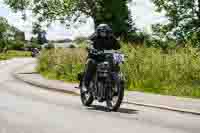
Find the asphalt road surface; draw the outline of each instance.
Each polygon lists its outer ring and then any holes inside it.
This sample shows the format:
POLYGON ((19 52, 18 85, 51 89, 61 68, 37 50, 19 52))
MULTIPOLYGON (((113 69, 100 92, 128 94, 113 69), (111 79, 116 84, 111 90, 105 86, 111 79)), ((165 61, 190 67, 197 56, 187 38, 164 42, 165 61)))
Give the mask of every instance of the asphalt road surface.
POLYGON ((23 59, 15 59, 4 62, 0 62, 0 133, 123 133, 193 133, 200 133, 200 116, 169 111, 123 104, 119 112, 106 112, 105 108, 95 103, 95 105, 89 108, 83 107, 78 96, 73 96, 61 93, 54 92, 31 86, 14 78, 12 72, 24 64, 32 62, 34 59, 29 58, 23 59))

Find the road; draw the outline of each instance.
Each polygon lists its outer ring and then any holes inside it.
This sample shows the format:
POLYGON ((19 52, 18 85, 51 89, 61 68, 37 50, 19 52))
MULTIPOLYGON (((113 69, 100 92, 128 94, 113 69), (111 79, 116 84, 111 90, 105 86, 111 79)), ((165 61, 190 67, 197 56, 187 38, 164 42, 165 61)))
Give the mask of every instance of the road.
POLYGON ((16 59, 10 60, 5 63, 0 62, 0 133, 122 133, 120 132, 129 133, 192 133, 200 133, 200 116, 169 111, 150 108, 136 106, 123 104, 119 112, 106 112, 102 106, 95 104, 95 106, 88 108, 83 107, 78 96, 73 96, 57 92, 53 92, 39 88, 31 86, 14 78, 12 72, 24 64, 34 61, 31 59, 25 59, 16 59))

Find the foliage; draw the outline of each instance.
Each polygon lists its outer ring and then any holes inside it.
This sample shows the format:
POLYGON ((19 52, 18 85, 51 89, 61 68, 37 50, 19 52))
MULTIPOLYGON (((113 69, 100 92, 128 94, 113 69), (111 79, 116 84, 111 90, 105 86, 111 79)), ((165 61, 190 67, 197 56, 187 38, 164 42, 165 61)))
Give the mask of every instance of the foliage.
POLYGON ((32 43, 28 45, 26 45, 26 49, 27 48, 30 50, 34 48, 36 48, 41 49, 41 45, 40 45, 36 43, 32 43))
POLYGON ((8 49, 13 50, 24 50, 24 42, 17 40, 13 41, 9 41, 8 49))
POLYGON ((44 31, 40 32, 39 31, 37 38, 37 43, 42 45, 43 44, 48 42, 46 38, 46 32, 44 31))
POLYGON ((18 50, 22 50, 24 47, 24 42, 21 41, 24 41, 24 33, 20 31, 20 30, 15 27, 12 26, 8 24, 7 20, 4 18, 0 17, 0 54, 1 52, 5 52, 9 49, 18 50))
MULTIPOLYGON (((164 94, 194 96, 197 91, 199 86, 198 81, 200 81, 200 77, 199 73, 200 69, 199 65, 200 63, 200 58, 199 54, 198 49, 188 48, 184 48, 169 50, 167 54, 160 49, 156 48, 134 48, 129 51, 129 56, 128 60, 123 67, 124 73, 127 73, 128 84, 133 90, 137 90, 153 92, 164 94), (196 84, 195 88, 191 85, 195 82, 196 84)), ((199 96, 199 91, 198 94, 199 96)))
POLYGON ((2 52, 6 52, 8 50, 24 50, 25 46, 24 48, 24 42, 23 41, 15 40, 3 40, 1 41, 0 42, 0 47, 2 48, 2 52))
POLYGON ((31 37, 30 42, 33 43, 37 43, 37 38, 35 37, 31 37))
MULTIPOLYGON (((53 21, 58 20, 63 23, 66 23, 66 25, 70 25, 71 21, 80 22, 78 23, 83 23, 84 21, 81 16, 83 14, 88 17, 90 17, 94 19, 95 26, 96 26, 101 23, 108 23, 113 28, 116 35, 125 35, 129 32, 127 31, 132 31, 135 29, 134 26, 127 4, 129 0, 79 0, 47 0, 43 1, 39 0, 19 0, 21 1, 14 0, 16 1, 10 0, 4 0, 5 3, 10 6, 10 8, 14 10, 15 11, 21 11, 27 9, 31 10, 35 15, 38 19, 38 23, 44 22, 48 22, 49 24, 53 21)), ((36 24, 36 29, 40 27, 40 26, 36 24)))
POLYGON ((188 40, 188 42, 189 42, 191 46, 198 48, 200 48, 200 32, 194 32, 188 40))
POLYGON ((8 36, 6 35, 8 35, 7 31, 8 33, 8 28, 9 26, 7 20, 1 17, 0 18, 0 53, 3 52, 3 51, 6 46, 6 41, 8 36))
POLYGON ((4 38, 6 33, 9 26, 7 20, 4 18, 0 17, 0 39, 4 38))
POLYGON ((56 48, 55 47, 53 43, 49 43, 43 47, 48 50, 56 48))
POLYGON ((159 31, 157 30, 157 33, 160 33, 168 36, 167 33, 170 34, 171 37, 176 37, 177 40, 180 41, 184 42, 190 40, 191 40, 192 36, 197 33, 198 36, 195 36, 199 39, 198 40, 200 39, 199 33, 200 35, 200 0, 152 0, 156 7, 158 12, 165 12, 165 16, 168 18, 169 22, 168 24, 162 25, 156 25, 155 27, 160 30, 159 31))
MULTIPOLYGON (((185 48, 169 49, 167 53, 159 48, 148 48, 142 47, 138 48, 131 44, 123 45, 122 52, 126 53, 128 56, 126 63, 122 67, 122 71, 126 76, 128 89, 133 90, 149 92, 162 94, 167 95, 175 95, 179 96, 200 97, 200 59, 199 50, 189 47, 185 48)), ((85 49, 56 49, 48 51, 43 51, 39 59, 39 64, 37 68, 39 72, 40 72, 48 78, 52 79, 56 79, 73 82, 77 81, 76 77, 79 72, 83 71, 86 55, 87 55, 85 49)))
POLYGON ((21 31, 16 31, 14 37, 15 40, 24 41, 25 41, 25 33, 21 31))
POLYGON ((86 52, 84 50, 80 49, 72 49, 68 48, 70 49, 57 49, 47 50, 43 51, 39 58, 38 63, 39 64, 37 68, 37 70, 45 75, 46 77, 56 79, 67 81, 76 81, 76 79, 77 73, 81 72, 84 65, 83 65, 85 61, 86 56, 86 52))
POLYGON ((123 41, 131 43, 136 44, 142 44, 142 45, 146 42, 144 41, 150 40, 150 35, 145 32, 137 31, 139 32, 132 32, 127 35, 124 39, 121 40, 125 40, 123 41))
POLYGON ((20 51, 12 50, 10 50, 5 53, 0 53, 0 60, 6 60, 17 57, 30 57, 31 55, 31 53, 30 52, 20 51))
POLYGON ((87 41, 89 39, 87 37, 83 37, 79 36, 81 37, 76 37, 73 42, 77 44, 81 44, 87 41))
POLYGON ((40 24, 36 23, 33 24, 33 29, 32 33, 38 36, 37 37, 37 38, 32 37, 31 40, 32 41, 36 41, 34 42, 41 45, 48 42, 46 36, 46 31, 42 30, 42 26, 40 24))
POLYGON ((10 38, 15 38, 15 35, 23 32, 20 31, 20 30, 13 26, 8 24, 8 23, 7 19, 6 19, 2 17, 0 17, 0 37, 1 41, 2 39, 6 40, 10 40, 10 38))

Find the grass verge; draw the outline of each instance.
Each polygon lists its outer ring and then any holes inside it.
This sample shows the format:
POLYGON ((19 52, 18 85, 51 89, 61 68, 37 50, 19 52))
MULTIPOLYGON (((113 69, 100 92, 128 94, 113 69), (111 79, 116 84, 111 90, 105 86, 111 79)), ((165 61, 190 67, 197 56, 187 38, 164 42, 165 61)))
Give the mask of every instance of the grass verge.
POLYGON ((11 51, 7 51, 6 53, 0 53, 0 60, 6 60, 16 57, 30 57, 31 56, 31 52, 23 51, 9 50, 11 51))

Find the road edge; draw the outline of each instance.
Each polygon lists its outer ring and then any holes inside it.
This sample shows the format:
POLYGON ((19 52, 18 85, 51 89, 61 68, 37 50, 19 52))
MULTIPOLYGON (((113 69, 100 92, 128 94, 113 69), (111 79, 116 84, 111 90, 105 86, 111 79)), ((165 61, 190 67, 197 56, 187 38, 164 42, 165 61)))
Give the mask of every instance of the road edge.
MULTIPOLYGON (((60 89, 50 86, 45 85, 38 82, 32 81, 33 80, 28 80, 20 76, 20 74, 24 74, 22 73, 17 72, 20 70, 17 68, 16 70, 12 72, 13 77, 16 78, 16 79, 28 84, 33 86, 41 88, 47 90, 49 90, 62 93, 66 93, 71 95, 78 96, 80 95, 78 92, 70 90, 66 90, 60 89)), ((18 68, 22 68, 22 69, 27 65, 33 64, 31 63, 25 65, 21 67, 18 68)))
POLYGON ((142 106, 147 107, 155 108, 159 109, 172 111, 182 113, 191 114, 196 115, 200 115, 200 112, 191 110, 188 110, 180 108, 175 108, 167 106, 161 105, 150 104, 137 102, 124 102, 124 103, 132 105, 142 106))

